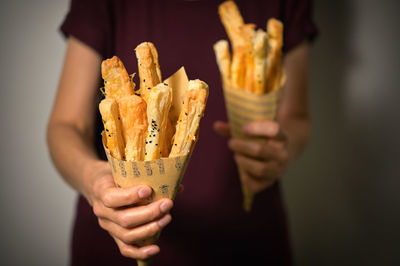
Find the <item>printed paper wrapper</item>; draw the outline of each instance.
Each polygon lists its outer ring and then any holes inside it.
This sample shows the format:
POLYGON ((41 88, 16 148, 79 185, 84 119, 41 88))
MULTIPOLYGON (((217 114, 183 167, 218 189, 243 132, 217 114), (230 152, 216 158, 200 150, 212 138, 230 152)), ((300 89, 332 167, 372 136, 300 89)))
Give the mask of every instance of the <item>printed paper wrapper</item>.
MULTIPOLYGON (((264 120, 274 120, 276 117, 281 93, 281 89, 267 93, 268 94, 259 95, 253 94, 238 88, 233 87, 228 84, 223 84, 225 101, 232 136, 240 138, 249 138, 242 133, 242 127, 246 124, 250 122, 264 120)), ((248 213, 251 209, 254 195, 247 187, 242 185, 243 199, 243 207, 248 213)), ((243 171, 239 168, 239 174, 242 175, 243 171)))
MULTIPOLYGON (((191 152, 188 155, 171 158, 162 158, 157 160, 147 161, 127 161, 119 160, 111 156, 107 147, 104 131, 102 135, 103 144, 107 158, 111 168, 114 181, 117 187, 125 188, 136 185, 146 185, 151 187, 153 191, 152 195, 141 204, 146 204, 164 198, 174 199, 191 156, 191 152)), ((170 111, 169 116, 172 121, 172 125, 175 126, 181 110, 184 96, 188 86, 188 79, 183 66, 176 73, 164 81, 173 89, 173 98, 170 111)), ((151 244, 157 241, 158 235, 152 239, 149 239, 138 244, 145 245, 151 244)), ((137 260, 138 265, 145 266, 151 263, 147 260, 145 261, 137 260)), ((193 143, 192 150, 195 147, 193 143)))

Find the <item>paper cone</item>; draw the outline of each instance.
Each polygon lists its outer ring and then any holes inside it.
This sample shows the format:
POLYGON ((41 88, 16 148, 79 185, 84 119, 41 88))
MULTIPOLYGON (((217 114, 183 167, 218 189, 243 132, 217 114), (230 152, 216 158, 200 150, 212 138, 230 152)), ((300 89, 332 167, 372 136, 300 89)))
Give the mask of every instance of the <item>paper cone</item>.
MULTIPOLYGON (((242 127, 246 124, 250 122, 264 120, 274 120, 276 117, 281 91, 281 89, 262 95, 258 95, 233 87, 228 84, 223 84, 225 101, 232 136, 240 138, 250 138, 242 133, 242 127)), ((243 208, 248 212, 251 210, 254 194, 246 187, 242 185, 243 199, 243 208)), ((239 174, 242 175, 243 171, 239 168, 239 174)))
MULTIPOLYGON (((147 161, 127 161, 119 160, 111 156, 107 148, 105 135, 103 131, 102 136, 103 144, 108 161, 111 167, 114 182, 117 187, 125 188, 136 185, 146 185, 152 188, 153 192, 152 195, 140 204, 147 204, 162 198, 174 199, 191 156, 191 153, 184 156, 180 156, 172 158, 162 158, 157 160, 147 161)), ((182 107, 183 98, 187 89, 188 83, 188 79, 183 66, 172 76, 164 81, 173 89, 173 98, 169 115, 172 121, 174 127, 182 107)), ((158 235, 153 238, 143 241, 137 245, 147 245, 157 242, 158 235)), ((137 259, 138 265, 145 266, 150 264, 149 260, 142 261, 137 259)), ((193 143, 192 150, 195 147, 193 143)))

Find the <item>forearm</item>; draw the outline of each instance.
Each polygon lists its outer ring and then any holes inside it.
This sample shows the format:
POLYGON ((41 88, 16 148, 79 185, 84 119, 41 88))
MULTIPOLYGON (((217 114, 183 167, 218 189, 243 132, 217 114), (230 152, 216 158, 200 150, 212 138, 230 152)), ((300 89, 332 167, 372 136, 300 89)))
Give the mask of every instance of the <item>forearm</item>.
POLYGON ((310 134, 310 127, 311 123, 309 117, 306 115, 303 116, 279 118, 277 119, 280 124, 284 133, 285 133, 288 140, 287 144, 288 146, 289 162, 296 160, 302 153, 307 145, 310 134))
POLYGON ((86 197, 88 196, 88 190, 93 184, 93 177, 92 172, 100 167, 104 167, 104 162, 100 161, 96 155, 91 140, 92 137, 90 133, 85 134, 72 125, 67 123, 59 122, 50 122, 48 127, 47 136, 48 145, 51 157, 56 167, 66 182, 70 184, 73 188, 86 197))
POLYGON ((309 47, 308 43, 304 41, 289 52, 284 59, 284 65, 287 76, 287 80, 283 90, 283 95, 277 117, 277 119, 288 139, 289 161, 293 161, 299 157, 305 148, 310 134, 310 115, 308 105, 308 69, 309 47))

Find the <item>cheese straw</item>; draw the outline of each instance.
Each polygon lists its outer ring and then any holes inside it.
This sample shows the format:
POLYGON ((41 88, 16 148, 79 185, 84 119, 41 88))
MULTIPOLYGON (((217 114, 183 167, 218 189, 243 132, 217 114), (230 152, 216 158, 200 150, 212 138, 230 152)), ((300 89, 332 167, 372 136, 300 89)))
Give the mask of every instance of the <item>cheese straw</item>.
POLYGON ((186 93, 183 106, 179 116, 176 128, 176 132, 174 138, 174 142, 169 157, 172 157, 186 155, 191 151, 192 144, 195 142, 197 133, 199 126, 200 120, 203 115, 208 95, 208 85, 204 82, 198 79, 194 80, 190 80, 188 85, 188 89, 186 93))
POLYGON ((148 126, 146 110, 146 102, 140 97, 136 95, 131 95, 120 98, 119 103, 119 108, 121 116, 122 124, 122 132, 126 146, 125 147, 125 154, 126 160, 131 161, 140 161, 144 159, 145 151, 145 143, 147 127, 148 126))
POLYGON ((121 124, 120 117, 118 109, 118 105, 115 99, 109 98, 111 99, 104 99, 99 103, 99 108, 103 121, 107 143, 107 146, 112 156, 120 160, 125 159, 124 150, 124 143, 123 138, 121 134, 122 130, 121 129, 121 124))
POLYGON ((146 140, 146 148, 145 161, 158 159, 167 152, 168 148, 166 144, 166 139, 168 119, 168 115, 172 100, 172 88, 162 83, 152 88, 152 89, 148 95, 147 104, 147 112, 148 126, 146 140))

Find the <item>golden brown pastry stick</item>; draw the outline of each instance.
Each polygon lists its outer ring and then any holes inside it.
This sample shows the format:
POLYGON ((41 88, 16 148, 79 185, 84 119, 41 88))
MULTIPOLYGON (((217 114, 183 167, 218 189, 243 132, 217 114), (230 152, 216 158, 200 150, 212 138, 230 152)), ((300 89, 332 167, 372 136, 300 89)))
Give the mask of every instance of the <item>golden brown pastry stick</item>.
POLYGON ((238 46, 234 48, 232 57, 231 72, 231 85, 239 89, 244 89, 245 85, 246 69, 246 61, 247 49, 243 46, 238 46))
POLYGON ((232 1, 226 1, 219 5, 219 15, 227 33, 232 45, 232 49, 231 78, 231 82, 232 86, 240 89, 244 89, 245 84, 246 72, 246 59, 247 55, 246 40, 241 31, 241 27, 245 24, 239 10, 235 3, 232 1))
POLYGON ((243 46, 243 39, 240 32, 240 28, 244 23, 243 19, 237 6, 233 1, 226 1, 220 4, 218 9, 221 20, 224 26, 234 49, 238 46, 243 46))
POLYGON ((265 93, 266 79, 266 59, 268 51, 268 37, 267 33, 260 29, 256 33, 254 39, 253 47, 254 51, 254 93, 261 95, 265 93))
POLYGON ((168 157, 170 153, 172 147, 174 134, 175 134, 175 129, 176 129, 172 124, 171 120, 168 116, 166 132, 165 137, 164 145, 161 150, 162 153, 162 157, 168 157))
POLYGON ((240 27, 240 31, 242 36, 245 41, 245 43, 244 47, 246 52, 245 71, 245 78, 244 89, 249 92, 254 92, 254 60, 253 41, 255 34, 255 29, 256 25, 254 24, 246 24, 240 27))
MULTIPOLYGON (((152 88, 161 82, 156 66, 157 64, 154 59, 152 49, 148 42, 144 42, 140 44, 135 48, 136 55, 138 62, 138 67, 140 82, 140 93, 143 98, 147 101, 148 95, 151 89, 152 88)), ((153 50, 155 49, 153 45, 153 50)))
POLYGON ((100 112, 102 117, 107 144, 106 145, 109 150, 111 155, 115 158, 121 160, 125 159, 124 150, 124 143, 123 138, 121 134, 121 124, 119 112, 118 107, 116 100, 112 98, 107 98, 109 99, 104 99, 100 102, 99 107, 100 112))
POLYGON ((272 18, 267 21, 267 34, 268 32, 270 50, 267 59, 266 80, 267 78, 266 85, 266 92, 269 92, 280 87, 276 84, 280 84, 281 79, 282 67, 282 56, 283 34, 283 23, 276 19, 272 18))
POLYGON ((148 125, 146 112, 147 106, 145 101, 140 96, 134 95, 129 95, 131 96, 126 96, 119 99, 119 108, 121 117, 122 125, 122 134, 126 145, 125 148, 125 154, 126 160, 131 161, 131 160, 140 161, 144 160, 145 152, 145 147, 146 133, 148 125))
POLYGON ((131 83, 129 76, 121 60, 116 56, 115 56, 110 59, 104 60, 101 65, 102 77, 104 79, 105 89, 105 93, 107 98, 112 98, 117 99, 123 96, 130 95, 134 94, 134 83, 131 83))
POLYGON ((208 85, 204 82, 200 80, 196 79, 197 80, 190 80, 188 85, 188 89, 186 93, 183 106, 177 123, 175 136, 174 137, 174 142, 169 157, 173 157, 187 155, 191 151, 192 145, 196 140, 196 137, 199 127, 200 120, 204 113, 206 102, 208 95, 208 85))
POLYGON ((229 47, 228 41, 224 40, 221 40, 217 42, 213 46, 218 66, 223 80, 226 84, 230 84, 230 73, 231 61, 229 47))
MULTIPOLYGON (((172 88, 162 83, 161 83, 154 87, 153 87, 148 95, 147 106, 147 114, 148 126, 146 140, 146 146, 145 161, 153 160, 158 159, 162 156, 162 149, 166 149, 165 140, 166 142, 167 127, 169 110, 171 105, 172 99, 172 88)), ((164 154, 166 153, 164 150, 164 154)))
POLYGON ((150 47, 153 58, 155 65, 157 74, 160 81, 161 83, 162 79, 161 71, 160 67, 159 62, 157 49, 156 49, 154 44, 151 42, 147 42, 150 47))

